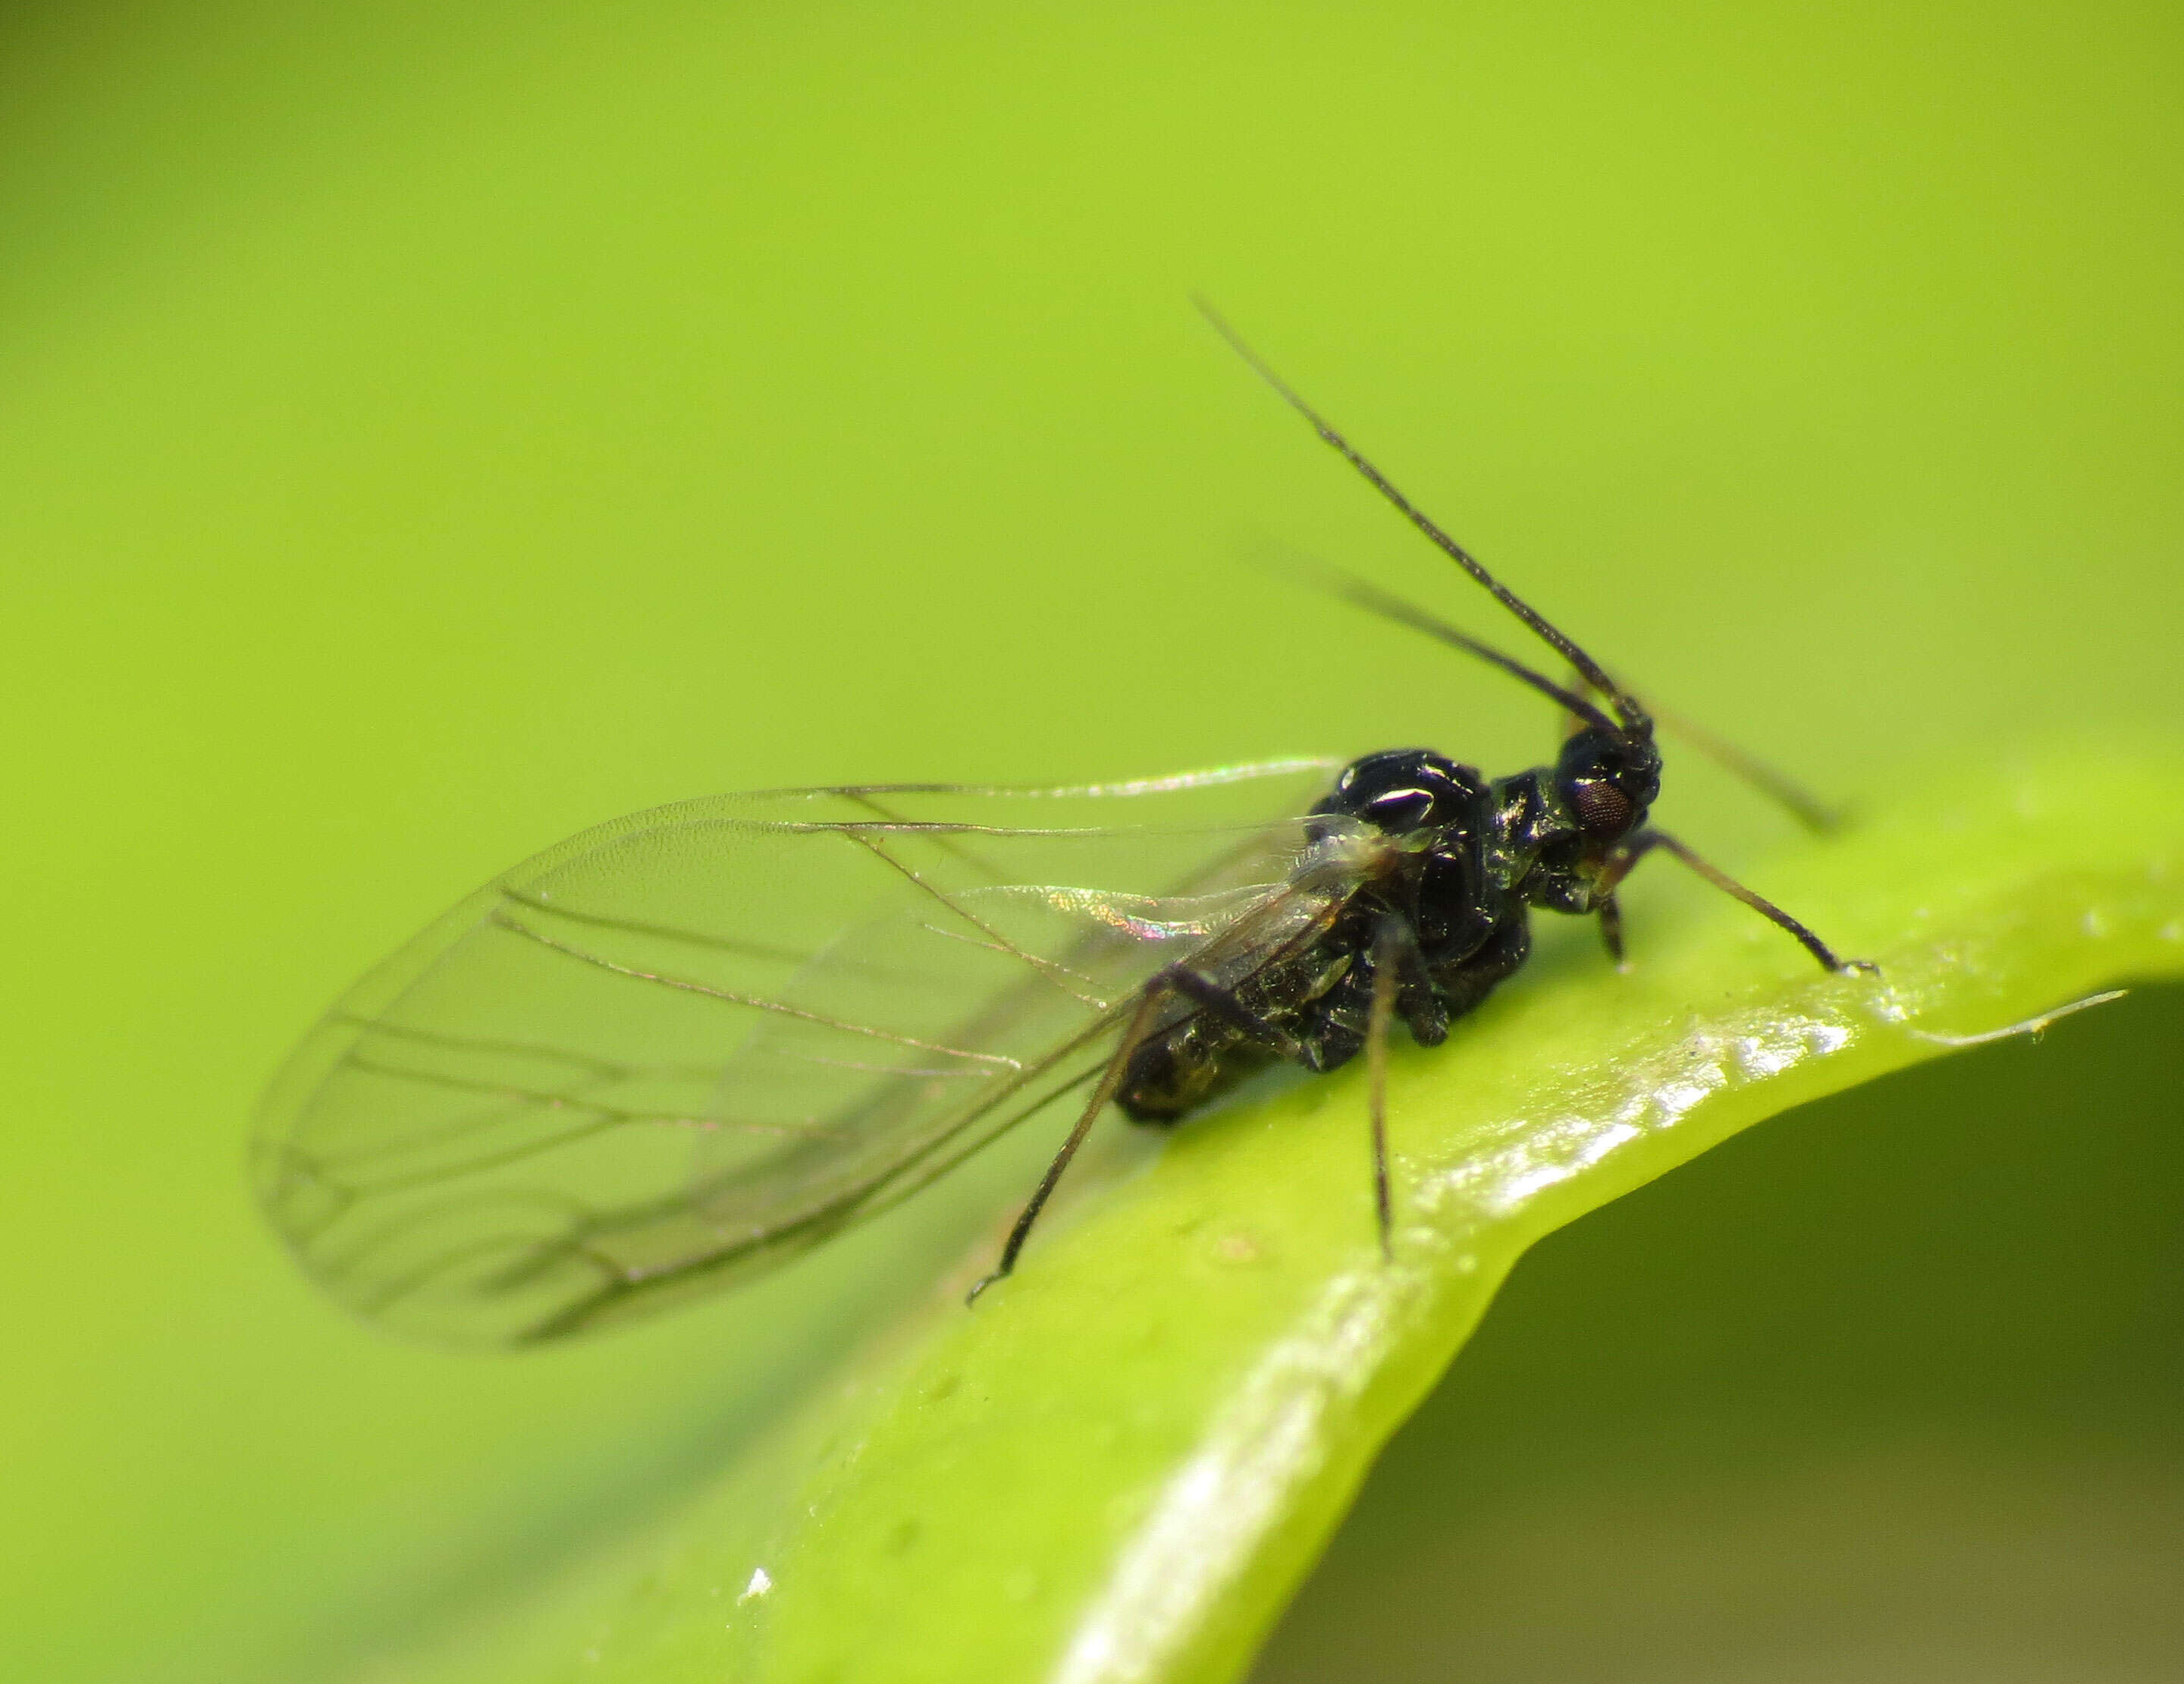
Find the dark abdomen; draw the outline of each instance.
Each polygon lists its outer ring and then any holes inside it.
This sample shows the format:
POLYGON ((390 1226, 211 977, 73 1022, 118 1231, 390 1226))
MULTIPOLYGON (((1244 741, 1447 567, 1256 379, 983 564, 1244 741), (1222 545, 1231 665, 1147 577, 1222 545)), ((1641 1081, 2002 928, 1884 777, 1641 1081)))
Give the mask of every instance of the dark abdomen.
MULTIPOLYGON (((1307 954, 1238 990, 1239 1004, 1295 1037, 1303 1050, 1305 1068, 1321 1073, 1346 1064, 1362 1047, 1369 1018, 1372 987, 1368 951, 1338 928, 1307 954)), ((1145 1041, 1129 1057, 1114 1099, 1134 1121, 1171 1124, 1271 1062, 1273 1054, 1207 1007, 1178 1019, 1145 1041)), ((1529 954, 1528 917, 1520 902, 1470 954, 1431 971, 1435 996, 1451 1021, 1474 1009, 1499 982, 1521 967, 1529 954)))

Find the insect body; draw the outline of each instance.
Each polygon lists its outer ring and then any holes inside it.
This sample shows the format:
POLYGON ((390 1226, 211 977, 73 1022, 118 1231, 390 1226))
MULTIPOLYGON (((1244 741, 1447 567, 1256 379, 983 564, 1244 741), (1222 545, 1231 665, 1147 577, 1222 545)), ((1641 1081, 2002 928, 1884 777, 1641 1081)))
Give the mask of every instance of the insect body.
POLYGON ((1559 704, 1575 724, 1554 764, 1495 780, 1428 749, 1272 763, 1073 790, 872 785, 760 793, 665 807, 588 831, 494 880, 359 983, 289 1059, 265 1103, 254 1151, 260 1201, 304 1267, 357 1312, 397 1330, 441 1341, 522 1344, 610 1325, 772 1266, 907 1196, 1017 1123, 1068 1106, 1076 1119, 979 1290, 1007 1274, 1072 1157, 1111 1101, 1139 1122, 1172 1124, 1270 1059, 1323 1072, 1367 1054, 1375 1202, 1384 1251, 1393 1230, 1384 1097, 1386 1050, 1396 1023, 1430 1046, 1525 961, 1532 908, 1595 917, 1619 960, 1618 884, 1649 851, 1669 852, 1796 937, 1825 967, 1846 969, 1815 934, 1647 822, 1662 772, 1652 716, 1594 661, 1417 510, 1229 334, 1248 361, 1419 529, 1570 665, 1567 686, 1361 581, 1336 579, 1336 594, 1492 664, 1559 704))
MULTIPOLYGON (((1844 964, 1811 930, 1645 822, 1659 788, 1661 765, 1652 716, 1577 644, 1501 583, 1297 395, 1207 306, 1207 319, 1256 371, 1415 527, 1568 662, 1588 696, 1358 580, 1334 577, 1336 594, 1485 660, 1557 701, 1576 723, 1555 764, 1487 783, 1479 772, 1424 749, 1376 753, 1350 764, 1319 804, 1295 872, 1301 884, 1334 868, 1326 856, 1335 820, 1351 825, 1334 852, 1348 867, 1341 906, 1304 943, 1268 948, 1242 985, 1224 985, 1191 960, 1173 963, 1151 979, 1109 1071, 1011 1234, 997 1269, 971 1296, 1007 1274, 1059 1176, 1108 1098, 1139 1121, 1174 1121, 1245 1068, 1276 1055, 1320 1073, 1370 1052, 1374 1193, 1383 1253, 1391 1251, 1392 1205, 1385 1142, 1384 1051, 1393 1022, 1401 1020, 1418 1043, 1432 1046, 1529 956, 1529 909, 1599 916, 1605 940, 1618 963, 1624 955, 1617 887, 1640 859, 1656 848, 1669 852, 1796 937, 1829 970, 1872 968, 1861 960, 1844 964)), ((1792 795, 1791 805, 1809 814, 1817 806, 1792 795)))
POLYGON ((1368 1044, 1379 976, 1391 968, 1392 1012, 1420 1045, 1439 1045, 1451 1024, 1523 964, 1529 951, 1528 911, 1534 904, 1564 912, 1594 912, 1608 851, 1642 816, 1658 789, 1658 757, 1616 752, 1620 745, 1574 737, 1559 765, 1493 782, 1428 750, 1385 751, 1350 765, 1314 811, 1354 820, 1368 839, 1346 841, 1360 885, 1335 922, 1297 957, 1267 967, 1233 996, 1185 995, 1201 1008, 1150 1036, 1131 1053, 1116 1100, 1139 1121, 1171 1121, 1204 1101, 1245 1049, 1284 1053, 1316 1073, 1337 1068, 1368 1044), (1614 772, 1596 783, 1604 758, 1616 761, 1614 772))

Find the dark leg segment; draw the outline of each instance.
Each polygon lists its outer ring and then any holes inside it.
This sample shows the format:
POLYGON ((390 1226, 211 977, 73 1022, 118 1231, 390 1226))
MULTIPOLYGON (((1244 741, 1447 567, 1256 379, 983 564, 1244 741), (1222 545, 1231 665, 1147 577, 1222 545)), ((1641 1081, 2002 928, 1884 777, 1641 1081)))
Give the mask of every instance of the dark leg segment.
POLYGON ((1600 900, 1595 909, 1599 919, 1599 928, 1605 945, 1618 971, 1627 970, 1621 911, 1616 895, 1611 891, 1600 900))
MULTIPOLYGON (((966 1297, 971 1304, 992 1284, 1010 1275, 1039 1214, 1103 1108, 1114 1098, 1134 1053, 1145 1041, 1161 1002, 1171 994, 1180 995, 1239 1029, 1254 1043, 1311 1069, 1322 1068, 1305 1042, 1245 1006, 1231 990, 1184 964, 1162 970, 1147 984, 1128 1026, 1080 1115, 1009 1234, 996 1269, 977 1283, 966 1297)), ((1407 972, 1424 975, 1416 934, 1405 917, 1391 912, 1376 927, 1373 948, 1373 973, 1366 1036, 1376 1215, 1383 1256, 1392 1260, 1392 1201, 1386 1142, 1385 1085, 1389 1041, 1407 972)), ((1522 960, 1521 926, 1515 959, 1522 960)), ((1446 1029, 1437 1017, 1431 1028, 1446 1029)))
POLYGON ((1832 972, 1861 971, 1878 974, 1878 967, 1864 960, 1843 961, 1809 928, 1715 867, 1665 832, 1648 829, 1624 845, 1604 875, 1602 889, 1608 896, 1645 854, 1657 848, 1670 853, 1710 884, 1744 904, 1795 938, 1823 967, 1832 972))
POLYGON ((1113 1055, 1110 1058, 1082 1113, 1046 1171, 1010 1232, 996 1270, 976 1282, 966 1297, 968 1307, 990 1285, 1010 1274, 1036 1220, 1099 1115, 1114 1095, 1130 1057, 1143 1039, 1166 990, 1150 985, 1143 995, 1113 1055))
POLYGON ((966 1301, 972 1303, 990 1285, 1010 1274, 1037 1218, 1100 1113, 1120 1086, 1132 1057, 1145 1040, 1160 1002, 1172 994, 1179 994, 1234 1026, 1256 1043, 1298 1063, 1311 1064, 1306 1048, 1295 1037, 1245 1006, 1231 990, 1180 963, 1164 969, 1145 985, 1140 1001, 1085 1107, 1011 1231, 996 1270, 974 1285, 966 1301))
POLYGON ((1404 949, 1416 950, 1417 940, 1407 922, 1399 915, 1389 915, 1376 928, 1373 950, 1374 972, 1366 1043, 1374 1196, 1378 1231, 1384 1261, 1392 1262, 1392 1203, 1387 1151, 1386 1084, 1390 1039, 1392 1033, 1404 949))
POLYGON ((1148 985, 1148 994, 1171 992, 1180 994, 1236 1028, 1255 1042, 1293 1062, 1306 1062, 1305 1050, 1295 1037, 1243 1006, 1234 992, 1184 965, 1178 964, 1163 970, 1148 985))

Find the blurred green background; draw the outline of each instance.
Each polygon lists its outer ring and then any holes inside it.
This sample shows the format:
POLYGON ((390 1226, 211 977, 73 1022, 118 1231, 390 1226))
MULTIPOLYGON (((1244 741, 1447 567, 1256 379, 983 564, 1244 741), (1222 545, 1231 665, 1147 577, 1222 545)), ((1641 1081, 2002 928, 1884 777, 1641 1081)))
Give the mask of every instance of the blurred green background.
POLYGON ((2148 1684, 2184 1674, 2184 1112, 2172 1089, 2184 1046, 2184 990, 2148 990, 2057 1029, 2045 1046, 2019 1042, 1916 1069, 1774 1119, 1545 1241, 1524 1259, 1445 1383, 1389 1446, 1346 1526, 1267 1650, 1252 1684, 1344 1678, 1649 1684, 1715 1681, 2148 1684))
MULTIPOLYGON (((1552 727, 1520 694, 1251 572, 1262 534, 1303 545, 1494 625, 1215 345, 1186 302, 1202 287, 1432 509, 1601 654, 1673 701, 1851 795, 2052 732, 2133 736, 2176 728, 2184 417, 2184 20, 2159 6, 588 7, 556 4, 14 7, 0 16, 0 563, 7 572, 8 1124, 1 1130, 0 1670, 47 1681, 315 1678, 418 1635, 674 1497, 855 1324, 853 1256, 626 1337, 525 1361, 465 1362, 384 1344, 312 1297, 257 1224, 239 1169, 247 1112, 281 1052, 352 975, 489 873, 593 820, 735 786, 850 778, 1065 779, 1425 740, 1500 770, 1537 758, 1552 727)), ((1996 1509, 2034 1507, 2173 1580, 2179 1558, 2173 1247, 2150 1263, 2179 1046, 2180 1006, 2164 995, 1791 1117, 1543 1247, 1390 1463, 1265 1663, 1304 1668, 1328 1631, 1379 1631, 1387 1676, 1643 1679, 1644 1634, 1558 1651, 1539 1635, 1610 1581, 1685 1634, 1806 1630, 1721 1563, 1867 1539, 1830 1492, 1946 1488, 1925 1554, 1977 1581, 1996 1509), (2058 1340, 2096 1302, 2159 1301, 2102 1349, 2144 1348, 2127 1424, 2066 1407, 1982 1345, 1980 1395, 2031 1399, 1972 1434, 1924 1338, 1894 1335, 1913 1283, 2014 1269, 2025 1196, 1956 1200, 1948 1163, 2009 1107, 2087 1216, 2043 1226, 2058 1340), (1524 1584, 1535 1625, 1433 1609, 1436 1559, 1524 1584), (1605 1445, 1584 1403, 1635 1386, 1685 1439, 1605 1445), (1836 1270, 1830 1245, 1897 1259, 1885 1280, 1836 1270), (1699 1344, 1688 1407, 1669 1396, 1677 1337, 1699 1344), (1799 1234, 1794 1315, 1768 1263, 1799 1234), (1666 1588, 1604 1563, 1620 1536, 1666 1588)), ((1730 862, 1758 861, 1784 826, 1707 772, 1678 764, 1666 811, 1730 862)), ((1907 1676, 1947 1676, 1946 1622, 1871 1650, 1907 1676)), ((2174 1676, 2169 1649, 2075 1676, 2174 1676)), ((1634 942, 1680 891, 1632 895, 1634 942)), ((1977 1319, 1935 1290, 1934 1325, 1977 1319)))

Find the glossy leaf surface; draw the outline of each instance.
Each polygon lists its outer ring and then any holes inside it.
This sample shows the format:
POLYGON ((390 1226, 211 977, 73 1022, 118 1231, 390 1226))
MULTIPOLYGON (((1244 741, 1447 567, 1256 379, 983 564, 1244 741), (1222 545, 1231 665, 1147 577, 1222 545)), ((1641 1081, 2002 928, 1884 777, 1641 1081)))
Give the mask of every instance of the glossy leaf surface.
POLYGON ((974 1313, 954 1302, 960 1272, 839 1390, 822 1390, 684 1516, 567 1586, 446 1677, 528 1676, 549 1662, 574 1675, 636 1680, 856 1678, 882 1653, 889 1676, 921 1679, 1223 1680, 1238 1673, 1383 1441, 1449 1362, 1528 1242, 1771 1113, 2035 1018, 2106 984, 2184 973, 2184 782, 2137 762, 2076 760, 1981 778, 1771 866, 1767 886, 1884 969, 1879 979, 1824 977, 1777 934, 1727 906, 1645 939, 1636 970, 1617 976, 1587 951, 1552 956, 1439 1051, 1400 1057, 1392 1097, 1401 1180, 1398 1262, 1377 1260, 1362 1171, 1362 1085, 1338 1076, 1183 1130, 1150 1172, 1098 1192, 974 1313), (2125 818, 2096 829, 2081 823, 2085 788, 2103 789, 2125 818))
MULTIPOLYGON (((1646 694, 1768 755, 1830 795, 1937 817, 1945 781, 2046 730, 2098 745, 2053 781, 2075 809, 2031 867, 2152 823, 2137 733, 2176 733, 2184 412, 2179 14, 1878 3, 1821 8, 1110 8, 318 7, 229 0, 73 8, 13 8, 0 59, 0 525, 9 580, 8 1119, 0 1130, 2 1387, 0 1672, 59 1684, 336 1680, 377 1657, 406 1684, 435 1642, 441 1676, 724 1676, 769 1665, 909 1672, 933 1624, 960 1614, 1000 1654, 1063 1653, 1097 1552, 1117 1547, 1099 1445, 1211 1394, 1189 1351, 1146 1356, 1027 1459, 972 1458, 920 1522, 1047 1501, 1072 1590, 1012 1559, 1000 1601, 908 1539, 844 1527, 844 1550, 933 1601, 829 1653, 788 1602, 772 1647, 727 1625, 807 1471, 789 1441, 887 1365, 843 1354, 928 1298, 938 1325, 1045 1156, 1028 1127, 896 1210, 733 1293, 601 1338, 474 1361, 370 1334, 296 1274, 249 1195, 242 1140, 270 1075, 325 1003, 471 884, 604 817, 710 791, 854 780, 1081 783, 1239 758, 1427 744, 1499 773, 1536 762, 1553 735, 1545 709, 1442 650, 1251 572, 1257 534, 1319 555, 1496 637, 1502 629, 1219 346, 1186 301, 1200 287, 1431 511, 1646 694)), ((1215 1230, 1100 1252, 1085 1335, 1025 1337, 1011 1418, 1088 1374, 1145 1280, 1223 1294, 1275 1278, 1215 1230)), ((1496 1010, 1570 1062, 1628 1026, 1589 932, 1566 928, 1496 1010)), ((1629 896, 1636 990, 1702 937, 1797 987, 1800 958, 1650 865, 1629 896)), ((1662 818, 1763 890, 1796 899, 1780 822, 1678 754, 1662 818)), ((2129 1023, 2148 1069, 2174 1066, 2174 1021, 2137 999, 1908 1076, 1944 1114, 1975 1066, 2036 1060, 2129 1023)), ((1218 1157, 1201 1220, 1244 1212, 1293 1165, 1203 1118, 1146 1185, 1218 1157)), ((1053 1291, 1084 1223, 1156 1142, 1119 1126, 1032 1263, 1053 1291)), ((1331 1091, 1314 1197, 1346 1245, 1362 1198, 1354 1093, 1331 1091)), ((2170 1126, 2172 1084, 2121 1078, 2070 1125, 2092 1147, 2170 1126)), ((2085 1151, 2088 1209, 2157 1203, 2135 1157, 2085 1151)), ((1877 1123, 1852 1172, 1887 1184, 1895 1079, 1858 1090, 1877 1123)), ((1879 1259, 1848 1232, 1813 1243, 1814 1291, 1879 1259)), ((1984 868, 1942 838, 1869 862, 1892 873, 1984 868)), ((1485 1021, 1435 1071, 1459 1109, 1490 1046, 1485 1021)), ((1508 1678, 1575 1679, 1535 1620, 1508 1678)), ((1674 1009, 1711 1013, 1738 977, 1707 962, 1674 1009)), ((1799 912, 1853 942, 1859 882, 1799 912)), ((2096 1280, 2054 1312, 2074 1328, 2114 1325, 2096 1280)), ((2010 987, 2044 1007, 2048 950, 2036 945, 2010 987)))

